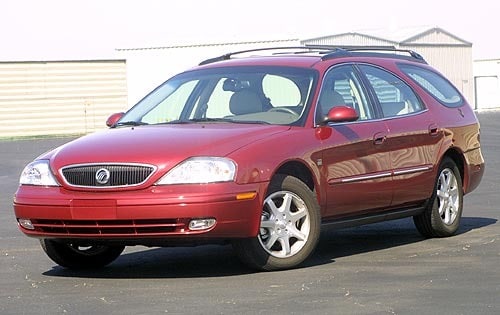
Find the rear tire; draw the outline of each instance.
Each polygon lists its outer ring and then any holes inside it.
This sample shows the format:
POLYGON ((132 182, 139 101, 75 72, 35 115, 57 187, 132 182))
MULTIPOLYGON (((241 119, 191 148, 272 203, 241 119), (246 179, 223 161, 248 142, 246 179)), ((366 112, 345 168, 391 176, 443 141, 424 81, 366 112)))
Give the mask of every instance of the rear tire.
POLYGON ((463 196, 462 181, 460 173, 455 163, 452 159, 445 157, 440 165, 433 194, 425 210, 422 214, 413 217, 414 222, 417 229, 424 237, 447 237, 455 234, 459 226, 463 208, 463 196))
POLYGON ((319 207, 315 194, 310 190, 308 186, 294 176, 276 175, 271 182, 269 186, 266 199, 264 200, 259 233, 256 237, 233 241, 233 247, 242 262, 254 269, 267 271, 287 269, 295 267, 309 257, 315 248, 319 239, 321 219, 319 207))
POLYGON ((90 245, 88 246, 70 243, 61 242, 48 239, 41 239, 40 242, 43 249, 48 256, 50 258, 56 263, 61 266, 70 269, 94 269, 106 266, 116 259, 124 250, 125 246, 90 245))

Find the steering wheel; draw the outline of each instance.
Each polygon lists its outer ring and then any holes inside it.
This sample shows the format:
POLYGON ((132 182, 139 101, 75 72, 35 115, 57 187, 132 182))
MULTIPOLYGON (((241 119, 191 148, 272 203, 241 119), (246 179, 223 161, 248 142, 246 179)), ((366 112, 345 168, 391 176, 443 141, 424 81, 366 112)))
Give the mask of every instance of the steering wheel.
POLYGON ((268 112, 285 112, 296 116, 300 115, 291 109, 284 107, 274 107, 270 109, 269 108, 268 112))

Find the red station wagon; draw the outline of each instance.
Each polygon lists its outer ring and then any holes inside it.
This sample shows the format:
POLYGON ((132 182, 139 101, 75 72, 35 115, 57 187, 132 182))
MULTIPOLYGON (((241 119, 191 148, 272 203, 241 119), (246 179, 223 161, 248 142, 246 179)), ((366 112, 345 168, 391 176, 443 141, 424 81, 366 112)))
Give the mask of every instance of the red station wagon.
POLYGON ((424 237, 447 237, 457 232, 462 214, 463 197, 479 185, 485 169, 480 147, 480 128, 474 112, 457 89, 414 51, 376 48, 346 48, 305 46, 262 49, 232 53, 206 60, 196 67, 173 77, 158 87, 127 112, 112 115, 107 122, 110 129, 82 137, 41 155, 23 170, 14 200, 14 210, 21 231, 29 236, 39 238, 43 249, 54 262, 66 268, 95 268, 105 266, 117 258, 127 245, 178 246, 230 242, 243 263, 260 270, 276 270, 296 267, 310 256, 317 244, 322 226, 346 227, 412 216, 417 229, 424 237))

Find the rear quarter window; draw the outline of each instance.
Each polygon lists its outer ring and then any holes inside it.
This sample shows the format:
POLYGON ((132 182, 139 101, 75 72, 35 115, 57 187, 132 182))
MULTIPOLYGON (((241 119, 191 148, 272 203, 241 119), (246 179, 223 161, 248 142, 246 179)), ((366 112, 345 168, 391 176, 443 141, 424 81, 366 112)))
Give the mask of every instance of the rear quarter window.
POLYGON ((416 66, 404 64, 400 64, 399 67, 405 74, 424 89, 438 101, 446 107, 459 107, 463 105, 464 101, 460 93, 448 80, 441 75, 431 70, 416 66))

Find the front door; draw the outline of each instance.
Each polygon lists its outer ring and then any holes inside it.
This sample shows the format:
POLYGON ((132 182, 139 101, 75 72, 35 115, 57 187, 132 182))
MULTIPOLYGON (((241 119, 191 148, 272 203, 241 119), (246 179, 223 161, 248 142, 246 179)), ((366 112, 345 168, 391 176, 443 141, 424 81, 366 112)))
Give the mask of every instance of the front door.
POLYGON ((390 153, 387 148, 386 143, 388 132, 386 125, 383 120, 378 119, 368 98, 361 86, 358 74, 352 65, 343 65, 331 68, 325 77, 318 103, 318 116, 324 115, 332 106, 345 105, 352 107, 358 112, 360 118, 356 122, 332 124, 325 128, 332 128, 330 136, 323 140, 322 163, 321 167, 323 179, 326 185, 326 207, 324 207, 324 217, 331 218, 360 214, 370 209, 382 209, 389 206, 392 198, 390 153))

